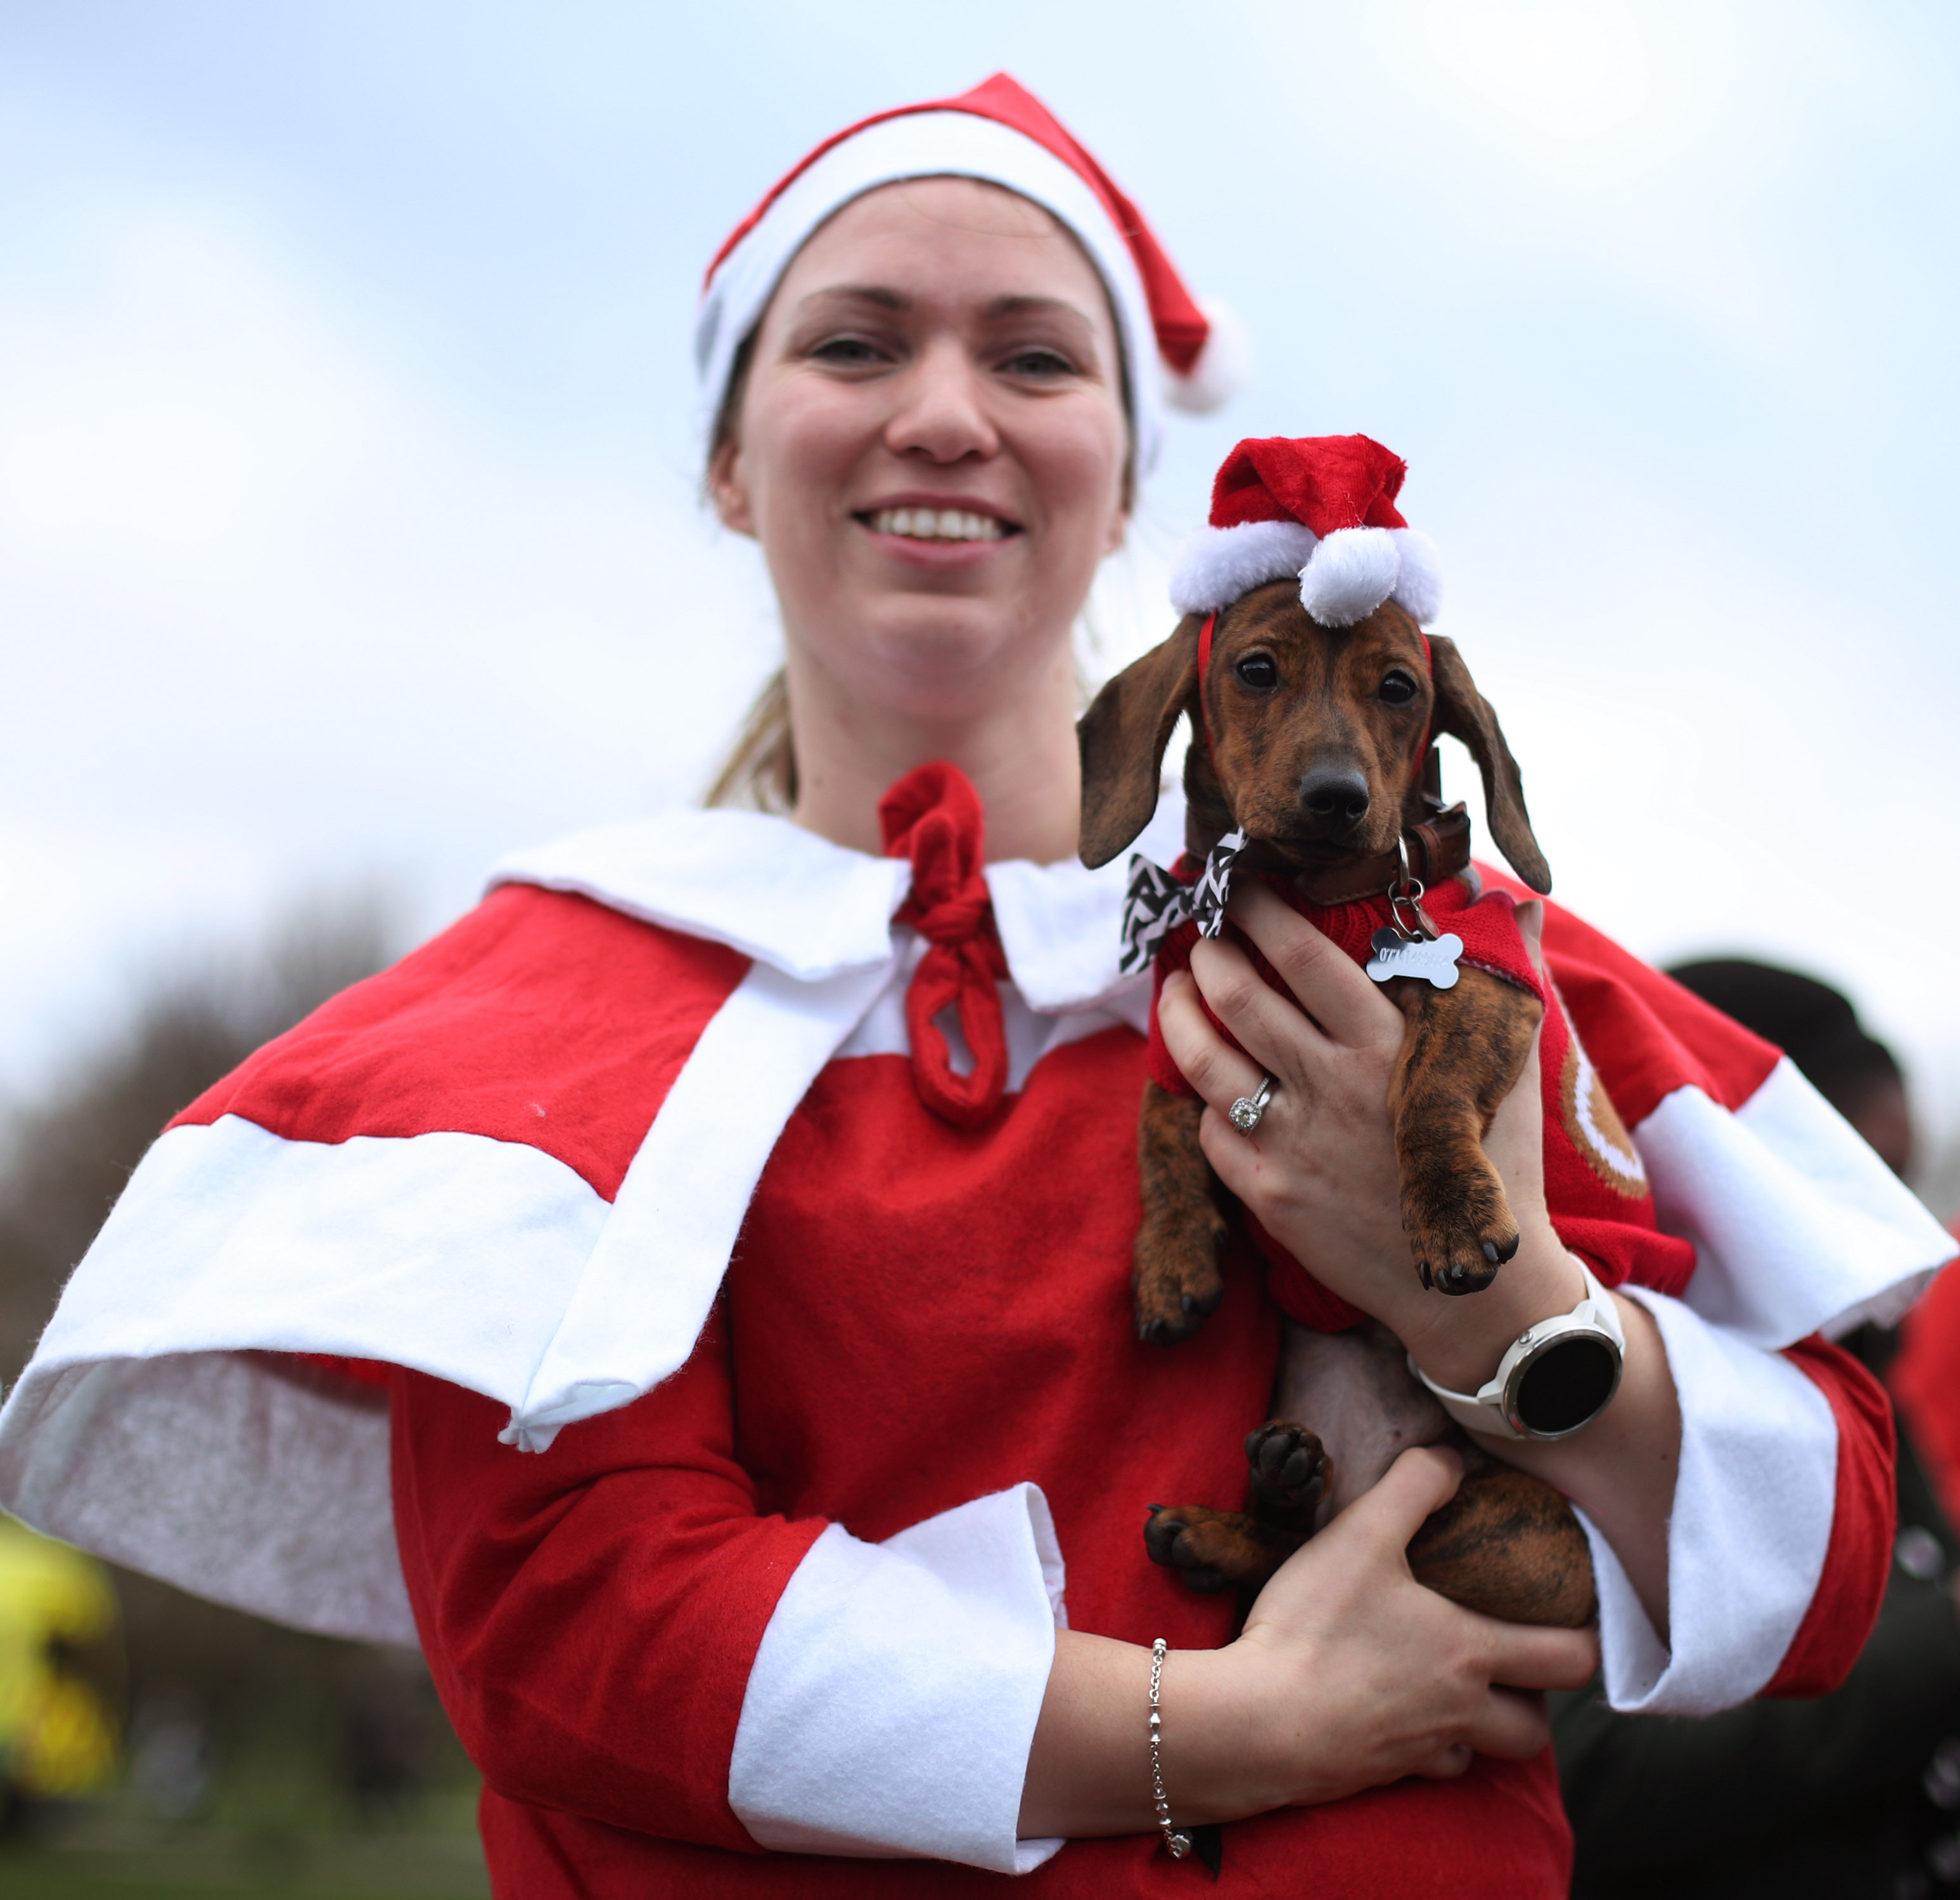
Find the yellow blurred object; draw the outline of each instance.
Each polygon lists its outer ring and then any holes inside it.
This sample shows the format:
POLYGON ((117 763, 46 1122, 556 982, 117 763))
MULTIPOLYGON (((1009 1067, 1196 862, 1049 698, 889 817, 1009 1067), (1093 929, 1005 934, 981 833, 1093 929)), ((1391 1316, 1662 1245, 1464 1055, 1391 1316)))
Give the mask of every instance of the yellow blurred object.
POLYGON ((96 1560, 67 1545, 41 1536, 11 1518, 0 1515, 0 1775, 22 1794, 62 1797, 91 1792, 112 1778, 118 1758, 117 1723, 97 1685, 63 1666, 64 1655, 103 1649, 115 1639, 119 1623, 116 1600, 107 1572, 96 1560))

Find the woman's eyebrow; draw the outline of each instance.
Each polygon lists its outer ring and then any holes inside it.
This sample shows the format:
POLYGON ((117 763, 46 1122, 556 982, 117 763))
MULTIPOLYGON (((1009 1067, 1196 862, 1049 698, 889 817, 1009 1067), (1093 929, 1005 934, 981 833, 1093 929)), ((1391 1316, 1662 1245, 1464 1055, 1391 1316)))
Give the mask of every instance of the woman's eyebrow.
MULTIPOLYGON (((868 304, 885 310, 902 311, 912 307, 912 300, 896 290, 880 285, 831 286, 812 292, 804 298, 799 306, 800 313, 807 313, 829 304, 868 304)), ((989 320, 1029 314, 1054 313, 1087 322, 1091 320, 1078 304, 1069 298, 1032 294, 1010 294, 992 300, 985 306, 982 314, 989 320)))
POLYGON ((1007 295, 994 300, 986 307, 985 315, 990 318, 1018 316, 1032 313, 1057 313, 1089 321, 1087 316, 1078 304, 1064 298, 1024 294, 1007 295))
POLYGON ((799 313, 806 313, 827 304, 870 304, 886 310, 902 310, 909 307, 909 300, 895 290, 880 285, 847 285, 829 287, 812 292, 800 301, 799 313))

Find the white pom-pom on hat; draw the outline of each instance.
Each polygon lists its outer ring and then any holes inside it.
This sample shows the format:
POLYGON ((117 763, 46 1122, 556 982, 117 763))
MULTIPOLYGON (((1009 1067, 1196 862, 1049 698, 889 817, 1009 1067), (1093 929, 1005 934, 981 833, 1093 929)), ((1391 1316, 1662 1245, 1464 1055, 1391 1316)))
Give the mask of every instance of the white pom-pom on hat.
POLYGON ((1341 628, 1354 625, 1376 610, 1396 590, 1401 561, 1393 534, 1386 529, 1365 527, 1340 530, 1322 538, 1300 575, 1300 599, 1309 615, 1323 625, 1341 628))
POLYGON ((1249 332, 1230 306, 1214 300, 1202 298, 1197 301, 1210 329, 1198 356, 1188 371, 1180 375, 1166 363, 1164 374, 1164 399, 1169 406, 1186 414, 1205 415, 1214 412, 1239 393, 1250 380, 1253 367, 1253 348, 1249 332))

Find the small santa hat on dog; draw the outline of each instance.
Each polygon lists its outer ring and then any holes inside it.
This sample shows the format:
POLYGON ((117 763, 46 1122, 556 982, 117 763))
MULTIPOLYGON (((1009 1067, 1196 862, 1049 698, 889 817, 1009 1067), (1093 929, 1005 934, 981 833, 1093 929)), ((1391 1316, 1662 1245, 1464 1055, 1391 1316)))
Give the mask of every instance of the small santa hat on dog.
POLYGON ((784 272, 807 239, 842 206, 876 187, 911 178, 959 175, 996 183, 1043 206, 1074 234, 1096 266, 1110 297, 1125 352, 1140 469, 1150 466, 1160 437, 1160 401, 1198 414, 1220 407, 1243 383, 1249 355, 1243 331, 1221 307, 1198 304, 1133 202, 1042 103, 1006 73, 998 73, 966 94, 876 113, 825 140, 775 185, 722 246, 708 270, 695 329, 695 351, 705 429, 711 428, 727 389, 737 350, 760 319, 784 272))
POLYGON ((1315 438, 1242 440, 1225 460, 1215 480, 1209 521, 1182 550, 1170 578, 1172 603, 1180 614, 1215 611, 1262 584, 1297 574, 1303 604, 1312 618, 1328 627, 1352 626, 1392 597, 1424 625, 1433 620, 1440 608, 1440 581, 1433 544, 1408 524, 1394 505, 1407 470, 1404 461, 1364 434, 1315 438))

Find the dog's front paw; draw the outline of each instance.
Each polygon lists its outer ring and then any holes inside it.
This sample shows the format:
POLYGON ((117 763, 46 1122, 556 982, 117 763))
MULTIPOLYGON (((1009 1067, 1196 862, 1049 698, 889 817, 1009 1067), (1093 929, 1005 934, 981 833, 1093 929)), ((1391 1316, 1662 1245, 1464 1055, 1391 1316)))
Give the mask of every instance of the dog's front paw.
POLYGON ((1276 1569, 1285 1555, 1247 1514, 1193 1507, 1152 1506, 1144 1533, 1147 1551, 1153 1563, 1176 1570, 1188 1588, 1211 1593, 1231 1587, 1262 1583, 1276 1569))
POLYGON ((1176 1343, 1194 1335, 1220 1302, 1223 1289, 1217 1260, 1227 1234, 1226 1224, 1208 1198, 1188 1208, 1146 1222, 1135 1243, 1134 1278, 1134 1314, 1139 1338, 1160 1345, 1176 1343))
POLYGON ((1486 1166, 1468 1174, 1448 1176, 1440 1184, 1405 1179, 1402 1219, 1417 1271, 1424 1286, 1454 1295, 1478 1292, 1492 1284, 1500 1268, 1515 1256, 1520 1242, 1519 1232, 1498 1177, 1486 1166))
POLYGON ((1252 1513, 1262 1529, 1309 1532, 1321 1502, 1332 1481, 1332 1461, 1318 1437, 1306 1427, 1284 1420, 1273 1420, 1253 1431, 1245 1443, 1250 1469, 1252 1513))

